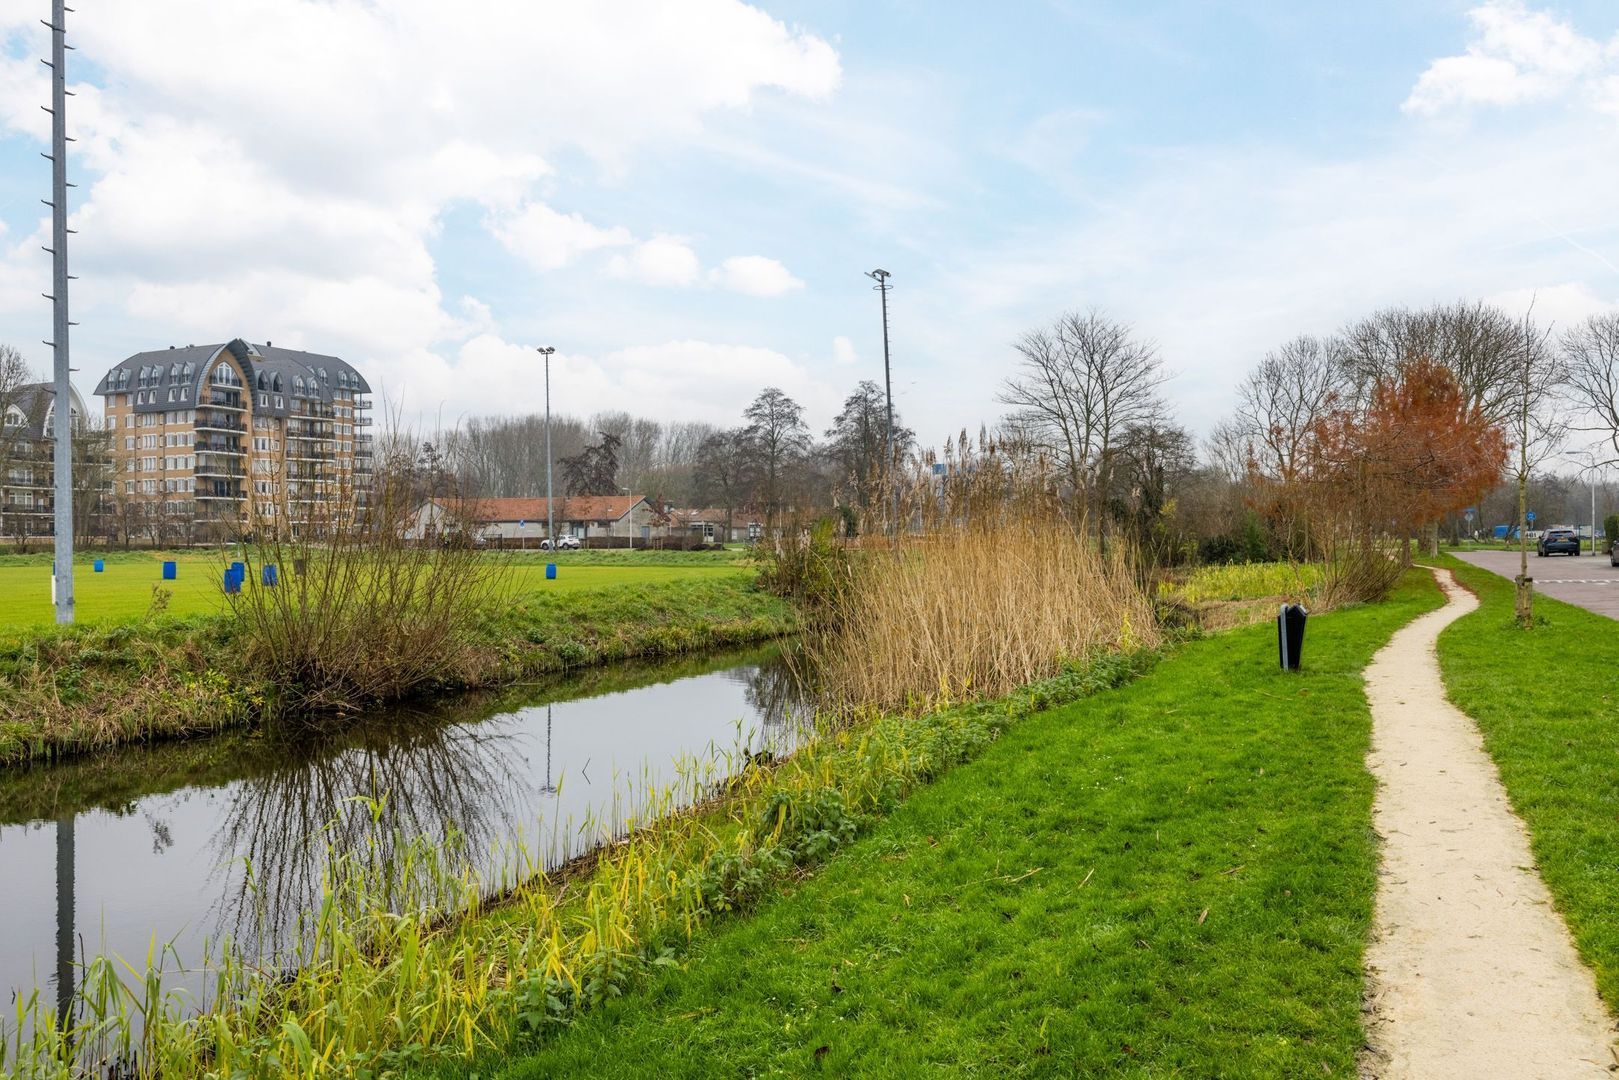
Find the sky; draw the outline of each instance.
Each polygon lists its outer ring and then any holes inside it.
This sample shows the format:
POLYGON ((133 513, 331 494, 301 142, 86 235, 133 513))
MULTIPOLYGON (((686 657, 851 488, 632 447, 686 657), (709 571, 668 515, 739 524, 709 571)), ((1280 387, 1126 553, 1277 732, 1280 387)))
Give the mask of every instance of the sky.
MULTIPOLYGON (((615 408, 655 418, 733 424, 763 386, 787 390, 821 430, 859 379, 884 377, 879 299, 865 271, 889 270, 895 406, 926 443, 996 420, 1017 336, 1070 310, 1102 309, 1160 346, 1177 421, 1201 433, 1232 408, 1235 382, 1269 349, 1300 333, 1327 333, 1380 306, 1481 297, 1565 326, 1619 302, 1619 5, 1603 0, 1546 5, 1506 0, 1044 2, 639 0, 584 4, 562 0, 76 0, 69 24, 70 113, 76 385, 87 395, 105 368, 139 350, 238 338, 342 356, 365 373, 390 411, 429 426, 544 408, 539 345, 551 345, 553 406, 574 415, 615 408)), ((0 9, 0 337, 49 367, 49 182, 46 0, 8 0, 0 9)))

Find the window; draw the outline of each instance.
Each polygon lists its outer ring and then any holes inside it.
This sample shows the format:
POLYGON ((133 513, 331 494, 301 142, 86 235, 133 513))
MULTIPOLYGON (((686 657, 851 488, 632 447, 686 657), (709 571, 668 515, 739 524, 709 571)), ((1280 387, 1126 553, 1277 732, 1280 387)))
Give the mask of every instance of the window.
POLYGON ((125 481, 124 488, 126 494, 133 494, 135 490, 135 481, 125 481))
MULTIPOLYGON (((261 409, 269 407, 269 395, 262 393, 258 395, 258 404, 261 409)), ((261 388, 264 380, 261 374, 260 380, 261 388)))
POLYGON ((189 400, 189 386, 183 386, 180 390, 180 394, 181 400, 189 400))
POLYGON ((278 393, 282 391, 282 380, 279 373, 273 373, 271 390, 278 393))
MULTIPOLYGON (((274 398, 275 407, 278 409, 284 408, 284 399, 282 395, 278 394, 274 398)), ((279 376, 276 381, 279 386, 279 376)))
POLYGON ((176 380, 180 377, 180 366, 177 362, 172 364, 169 370, 169 378, 171 381, 176 380))

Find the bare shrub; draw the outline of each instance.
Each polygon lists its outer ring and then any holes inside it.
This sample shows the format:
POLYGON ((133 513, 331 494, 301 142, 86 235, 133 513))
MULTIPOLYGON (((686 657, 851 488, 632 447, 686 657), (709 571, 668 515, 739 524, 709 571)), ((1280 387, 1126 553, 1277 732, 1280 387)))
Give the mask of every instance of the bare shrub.
POLYGON ((1151 606, 1121 549, 1104 555, 1065 513, 1048 470, 1040 459, 1015 457, 987 444, 973 449, 965 438, 940 461, 930 457, 903 484, 898 500, 906 528, 891 536, 869 535, 846 567, 847 585, 833 593, 834 616, 807 643, 823 693, 835 706, 925 709, 963 700, 1004 695, 1020 685, 1054 675, 1066 664, 1100 650, 1126 650, 1158 643, 1151 606))
POLYGON ((464 679, 478 656, 474 646, 480 622, 506 595, 509 576, 504 559, 478 549, 467 537, 456 534, 419 540, 407 539, 407 522, 433 480, 421 466, 424 456, 410 440, 397 438, 383 451, 374 484, 343 483, 325 502, 304 506, 284 501, 277 514, 260 520, 242 547, 248 580, 228 599, 246 650, 245 662, 273 680, 280 689, 284 714, 351 708, 364 703, 398 698, 440 682, 464 679), (265 567, 275 567, 276 584, 265 583, 265 567))

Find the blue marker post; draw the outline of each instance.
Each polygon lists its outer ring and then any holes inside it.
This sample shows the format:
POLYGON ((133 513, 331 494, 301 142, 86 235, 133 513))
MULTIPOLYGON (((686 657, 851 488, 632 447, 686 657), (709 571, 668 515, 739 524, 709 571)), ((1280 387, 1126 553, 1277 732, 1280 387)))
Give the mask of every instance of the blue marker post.
POLYGON ((276 565, 266 565, 261 568, 261 584, 266 587, 275 587, 278 583, 278 569, 276 565))
POLYGON ((104 560, 100 559, 93 560, 93 573, 104 573, 105 567, 104 560))
POLYGON ((555 580, 557 577, 557 565, 554 563, 548 563, 546 567, 546 580, 555 580))
POLYGON ((177 563, 174 561, 164 561, 162 568, 162 576, 163 580, 177 580, 177 563))

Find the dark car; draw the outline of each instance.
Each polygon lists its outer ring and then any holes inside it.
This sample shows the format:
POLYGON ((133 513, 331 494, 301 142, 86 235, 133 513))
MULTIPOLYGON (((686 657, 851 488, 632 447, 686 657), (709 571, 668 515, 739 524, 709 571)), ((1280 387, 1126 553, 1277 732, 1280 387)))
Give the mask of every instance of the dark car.
POLYGON ((1559 552, 1576 556, 1580 554, 1581 542, 1575 530, 1568 528, 1553 528, 1545 530, 1538 543, 1538 555, 1542 557, 1559 552))
POLYGON ((1610 548, 1610 558, 1611 566, 1619 567, 1619 541, 1615 541, 1610 548))

